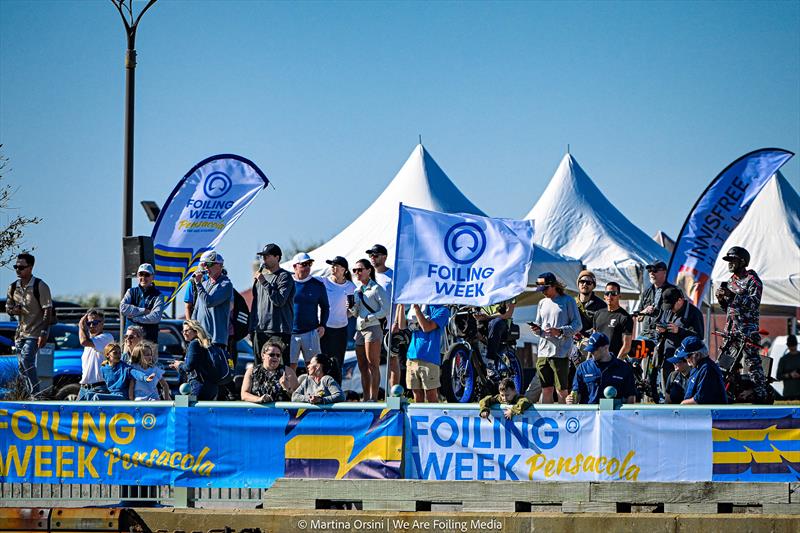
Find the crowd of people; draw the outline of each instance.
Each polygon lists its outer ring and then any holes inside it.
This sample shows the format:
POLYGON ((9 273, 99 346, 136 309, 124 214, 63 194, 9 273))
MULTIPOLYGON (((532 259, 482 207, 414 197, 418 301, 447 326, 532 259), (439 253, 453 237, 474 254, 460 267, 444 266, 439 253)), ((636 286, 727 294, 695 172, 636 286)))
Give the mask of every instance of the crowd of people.
MULTIPOLYGON (((293 273, 281 267, 282 249, 272 242, 257 253, 261 263, 254 275, 247 331, 256 359, 239 384, 226 369, 235 365, 234 291, 219 251, 204 252, 184 294, 186 316, 182 331, 186 346, 185 358, 169 363, 199 400, 240 398, 253 403, 288 401, 327 404, 355 398, 369 403, 381 397, 381 356, 386 355, 390 387, 400 385, 401 371, 397 350, 386 354, 382 341, 389 331, 407 336, 405 385, 416 402, 440 402, 443 337, 451 314, 445 305, 391 305, 393 270, 387 267, 387 247, 376 243, 352 266, 340 255, 327 260, 328 274, 318 277, 310 275, 314 260, 306 253, 297 253, 290 262, 293 273), (362 388, 361 398, 341 389, 349 323, 355 321, 354 343, 362 388), (297 369, 301 355, 305 364, 305 373, 297 369)), ((578 296, 566 295, 565 284, 549 271, 539 275, 534 289, 543 295, 529 329, 539 338, 536 369, 542 396, 521 395, 512 379, 499 382, 498 393, 480 400, 481 417, 487 415, 492 404, 509 404, 505 417, 521 413, 533 403, 596 403, 611 390, 615 398, 630 404, 640 398, 629 357, 636 325, 639 337, 657 343, 664 357, 663 368, 652 377, 657 402, 710 404, 727 403, 723 374, 702 339, 706 330, 702 314, 677 287, 667 282, 667 265, 660 261, 646 266, 650 285, 642 295, 638 311, 630 313, 620 304, 621 290, 617 282, 606 283, 599 298, 596 275, 585 269, 577 278, 578 296)), ((126 325, 121 346, 104 329, 104 312, 91 309, 77 323, 82 355, 79 400, 170 400, 171 390, 157 361, 159 324, 166 304, 154 281, 154 267, 146 263, 137 268, 137 283, 125 293, 118 310, 126 325)), ((6 312, 18 320, 15 342, 21 379, 32 398, 39 392, 36 364, 37 353, 48 341, 49 327, 57 321, 48 284, 32 275, 35 258, 24 252, 16 260, 17 279, 8 289, 6 312)), ((759 339, 759 309, 762 287, 756 272, 747 268, 750 254, 741 247, 732 247, 725 256, 732 277, 716 291, 716 297, 727 316, 727 331, 743 335, 750 341, 745 348, 755 403, 766 402, 768 385, 756 346, 759 339)), ((486 325, 486 360, 497 362, 499 348, 509 332, 515 299, 476 309, 473 317, 486 325)), ((794 336, 786 342, 790 352, 779 365, 777 378, 784 381, 786 397, 800 397, 800 356, 794 336)))

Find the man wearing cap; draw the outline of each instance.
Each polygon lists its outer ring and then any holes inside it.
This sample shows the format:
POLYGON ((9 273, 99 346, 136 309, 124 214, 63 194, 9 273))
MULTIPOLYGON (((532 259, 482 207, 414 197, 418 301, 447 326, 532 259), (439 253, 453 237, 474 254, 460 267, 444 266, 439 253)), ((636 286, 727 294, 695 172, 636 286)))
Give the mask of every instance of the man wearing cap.
POLYGON ((158 343, 159 326, 164 308, 164 299, 162 293, 154 284, 154 267, 148 263, 143 263, 138 267, 137 272, 138 285, 127 290, 119 306, 121 316, 125 318, 125 328, 136 325, 143 327, 145 339, 154 343, 158 343))
POLYGON ((719 366, 708 357, 708 352, 702 340, 697 337, 691 336, 684 339, 674 356, 668 360, 673 364, 684 358, 693 369, 688 380, 684 399, 680 404, 727 404, 727 398, 723 376, 719 366))
POLYGON ((788 335, 786 341, 787 352, 779 359, 776 376, 778 380, 783 382, 783 391, 782 395, 785 400, 800 400, 800 352, 798 352, 798 343, 796 335, 788 335))
POLYGON ((609 350, 616 357, 625 358, 630 350, 632 341, 633 322, 628 312, 620 306, 620 285, 615 282, 608 282, 605 287, 604 297, 607 307, 594 313, 593 329, 606 335, 610 340, 609 350))
POLYGON ((596 277, 593 272, 586 270, 582 270, 577 279, 578 295, 575 299, 580 313, 582 322, 581 333, 583 337, 589 337, 594 326, 593 322, 595 313, 600 310, 606 309, 606 303, 594 293, 596 286, 596 277))
POLYGON ((641 330, 638 335, 656 341, 656 337, 655 324, 660 322, 661 306, 661 302, 663 291, 675 286, 666 281, 667 273, 667 265, 662 261, 657 261, 652 264, 645 265, 651 285, 643 293, 639 310, 634 315, 641 324, 641 330))
POLYGON ((674 365, 674 370, 668 377, 666 382, 665 401, 666 404, 680 404, 685 397, 685 392, 692 369, 684 357, 673 357, 668 361, 674 365))
POLYGON ((728 282, 722 284, 716 292, 716 296, 720 305, 726 312, 726 333, 731 334, 740 334, 751 342, 744 342, 744 350, 754 388, 754 403, 763 403, 768 401, 767 382, 763 369, 758 347, 760 343, 759 325, 760 317, 760 305, 763 287, 761 280, 755 271, 747 268, 750 261, 750 253, 745 249, 738 246, 731 247, 723 258, 728 264, 728 268, 732 275, 728 282))
POLYGON ((595 332, 590 337, 585 349, 592 356, 578 366, 572 386, 572 393, 567 398, 566 403, 571 404, 578 403, 577 396, 580 403, 589 404, 598 404, 607 386, 613 386, 616 391, 615 399, 620 399, 625 403, 634 403, 636 393, 634 376, 629 364, 613 356, 609 351, 609 338, 603 333, 595 332))
POLYGON ((254 276, 254 281, 252 293, 253 299, 250 312, 250 329, 256 364, 261 364, 261 350, 265 343, 272 337, 278 337, 284 345, 283 360, 284 365, 290 365, 289 350, 294 314, 294 306, 295 284, 291 273, 279 266, 282 258, 282 251, 277 244, 269 243, 257 254, 261 260, 261 264, 254 276))
POLYGON ((330 311, 326 288, 323 282, 309 274, 314 261, 308 253, 300 252, 293 257, 292 262, 295 275, 294 314, 289 354, 292 370, 296 369, 301 351, 306 365, 310 362, 312 358, 321 352, 320 340, 326 332, 323 324, 327 323, 330 311))
POLYGON ((565 294, 564 286, 551 271, 538 275, 535 292, 542 292, 544 297, 537 306, 536 322, 530 328, 541 339, 538 346, 537 369, 542 383, 542 403, 553 403, 553 392, 557 390, 559 403, 565 403, 568 392, 569 355, 573 348, 573 335, 583 327, 575 299, 565 294))
MULTIPOLYGON (((364 253, 366 253, 375 269, 375 282, 384 289, 388 298, 392 298, 393 270, 385 265, 388 255, 388 250, 383 244, 375 244, 364 253)), ((400 383, 401 373, 400 374, 399 359, 396 357, 389 357, 389 381, 390 387, 400 383)), ((397 306, 392 302, 389 316, 391 320, 395 319, 397 306)), ((389 325, 387 319, 382 319, 381 322, 384 331, 388 331, 389 325)), ((381 347, 382 354, 386 353, 382 342, 381 347)))
POLYGON ((227 353, 227 343, 229 334, 230 312, 233 296, 233 287, 229 279, 223 272, 224 259, 219 252, 211 250, 203 253, 200 259, 200 266, 191 277, 195 299, 194 317, 208 334, 212 343, 216 345, 227 353))
POLYGON ((664 357, 671 357, 675 352, 677 348, 685 338, 691 336, 703 338, 704 334, 704 320, 701 311, 685 298, 681 290, 676 287, 670 287, 662 292, 661 316, 663 322, 656 324, 656 332, 665 335, 664 350, 664 357))

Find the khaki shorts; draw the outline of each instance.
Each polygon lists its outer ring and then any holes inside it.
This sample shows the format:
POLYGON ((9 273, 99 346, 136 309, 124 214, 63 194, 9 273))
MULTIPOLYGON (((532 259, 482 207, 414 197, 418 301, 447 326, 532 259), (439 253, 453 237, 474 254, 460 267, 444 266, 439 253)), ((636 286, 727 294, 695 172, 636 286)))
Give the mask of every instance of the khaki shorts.
POLYGON ((542 388, 554 387, 558 390, 568 390, 571 388, 568 382, 569 366, 569 358, 538 358, 536 365, 541 382, 542 388))
POLYGON ((379 325, 374 325, 362 330, 357 330, 354 337, 355 343, 358 346, 362 346, 369 342, 382 342, 383 336, 383 331, 379 325))
POLYGON ((407 360, 406 367, 406 378, 408 390, 432 390, 440 388, 440 366, 431 362, 416 360, 407 360))

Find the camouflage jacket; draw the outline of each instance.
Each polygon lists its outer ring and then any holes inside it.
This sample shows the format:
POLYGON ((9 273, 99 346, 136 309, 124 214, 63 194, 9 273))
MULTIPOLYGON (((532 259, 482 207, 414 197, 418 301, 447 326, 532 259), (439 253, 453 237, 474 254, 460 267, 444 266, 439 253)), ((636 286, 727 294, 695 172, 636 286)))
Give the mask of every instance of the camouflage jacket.
POLYGON ((727 332, 736 332, 748 335, 759 332, 760 308, 763 286, 761 281, 755 271, 747 270, 746 274, 740 278, 733 274, 728 283, 728 289, 735 295, 723 306, 727 313, 727 332))

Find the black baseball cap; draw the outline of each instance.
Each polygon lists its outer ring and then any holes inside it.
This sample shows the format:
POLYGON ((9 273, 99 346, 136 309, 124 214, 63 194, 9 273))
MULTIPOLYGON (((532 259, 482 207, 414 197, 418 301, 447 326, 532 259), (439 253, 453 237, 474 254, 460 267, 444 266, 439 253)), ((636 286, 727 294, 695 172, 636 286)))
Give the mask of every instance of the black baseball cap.
POLYGON ((269 255, 282 257, 282 250, 278 245, 273 243, 268 243, 270 244, 265 245, 261 251, 256 254, 262 256, 269 255))
POLYGON ((342 266, 346 271, 349 267, 348 262, 344 257, 340 256, 337 256, 332 259, 328 260, 326 260, 326 263, 330 265, 337 265, 342 266))
POLYGON ((669 287, 663 291, 661 300, 661 304, 662 310, 671 310, 672 307, 679 299, 684 298, 682 291, 676 287, 669 287))
POLYGON ((655 263, 649 264, 645 267, 647 271, 651 271, 666 270, 667 266, 665 262, 663 261, 656 261, 655 263))
POLYGON ((386 247, 380 244, 374 244, 370 249, 366 250, 366 252, 364 253, 371 254, 375 254, 388 255, 388 252, 386 247))
POLYGON ((537 277, 536 286, 534 289, 534 292, 539 292, 543 291, 550 286, 557 285, 558 283, 556 276, 551 272, 543 272, 537 277))

